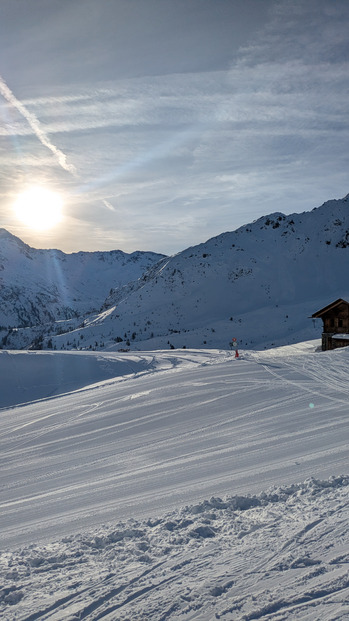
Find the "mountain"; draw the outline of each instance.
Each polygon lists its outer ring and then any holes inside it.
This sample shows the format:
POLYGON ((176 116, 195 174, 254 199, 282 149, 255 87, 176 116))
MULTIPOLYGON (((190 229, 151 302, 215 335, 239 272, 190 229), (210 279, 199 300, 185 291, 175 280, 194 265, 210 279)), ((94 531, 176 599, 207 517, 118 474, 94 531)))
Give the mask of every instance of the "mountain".
POLYGON ((274 213, 242 227, 234 232, 227 232, 157 263, 136 282, 114 290, 106 300, 102 313, 86 322, 83 334, 86 345, 96 341, 106 344, 116 337, 123 338, 131 348, 192 347, 227 347, 232 337, 237 338, 241 346, 268 346, 319 337, 321 333, 321 321, 313 323, 309 318, 312 313, 334 299, 349 296, 349 195, 343 199, 329 201, 310 212, 286 216, 281 213, 274 213))
POLYGON ((127 348, 145 350, 174 347, 207 348, 228 348, 233 336, 241 347, 268 347, 321 337, 321 321, 311 321, 308 316, 338 297, 349 298, 349 195, 342 199, 329 201, 309 212, 287 215, 275 213, 261 218, 232 232, 225 233, 170 257, 163 257, 136 280, 121 286, 114 287, 104 302, 100 312, 89 316, 67 334, 44 334, 43 346, 51 345, 59 349, 72 348, 127 348))
POLYGON ((8 327, 24 327, 73 318, 99 310, 111 288, 121 286, 128 282, 141 276, 144 271, 164 256, 151 252, 137 252, 127 254, 119 250, 107 252, 81 252, 66 254, 58 250, 40 250, 32 248, 4 229, 0 229, 0 325, 8 327))

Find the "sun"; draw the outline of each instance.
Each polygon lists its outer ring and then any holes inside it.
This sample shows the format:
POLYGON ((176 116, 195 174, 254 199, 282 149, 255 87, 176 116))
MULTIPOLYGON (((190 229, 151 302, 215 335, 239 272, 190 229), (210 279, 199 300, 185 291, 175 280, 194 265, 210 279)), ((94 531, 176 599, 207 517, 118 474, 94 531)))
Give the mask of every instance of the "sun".
POLYGON ((41 187, 31 187, 20 194, 15 201, 14 208, 17 218, 24 224, 29 227, 36 230, 44 230, 52 228, 58 224, 62 219, 63 215, 62 211, 63 201, 61 197, 57 192, 41 187))

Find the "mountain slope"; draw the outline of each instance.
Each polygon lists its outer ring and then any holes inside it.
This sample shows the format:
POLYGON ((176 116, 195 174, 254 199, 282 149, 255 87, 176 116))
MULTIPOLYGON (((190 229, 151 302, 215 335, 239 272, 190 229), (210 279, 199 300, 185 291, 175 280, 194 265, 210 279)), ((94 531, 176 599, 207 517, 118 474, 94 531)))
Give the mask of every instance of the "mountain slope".
MULTIPOLYGON (((123 339, 129 347, 143 349, 173 346, 180 347, 227 347, 232 336, 236 336, 242 345, 255 346, 282 344, 319 336, 321 331, 321 321, 314 326, 309 317, 314 311, 336 298, 349 296, 349 196, 343 199, 330 201, 310 212, 286 216, 281 213, 270 214, 233 232, 225 233, 171 257, 165 258, 155 265, 136 282, 114 290, 106 301, 102 313, 86 321, 83 333, 85 347, 96 341, 111 344, 115 337, 123 339)), ((63 335, 57 339, 57 348, 67 341, 63 335)))
POLYGON ((79 252, 68 255, 58 250, 40 250, 32 248, 4 229, 0 229, 0 326, 28 326, 65 319, 99 310, 111 287, 117 287, 141 276, 144 271, 164 256, 149 252, 135 252, 129 255, 118 250, 107 252, 79 252))

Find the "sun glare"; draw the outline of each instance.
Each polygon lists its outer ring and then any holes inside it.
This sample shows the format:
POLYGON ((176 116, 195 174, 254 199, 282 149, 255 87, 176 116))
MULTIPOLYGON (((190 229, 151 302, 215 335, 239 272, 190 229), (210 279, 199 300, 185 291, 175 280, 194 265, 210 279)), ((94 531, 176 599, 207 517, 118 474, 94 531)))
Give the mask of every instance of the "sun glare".
POLYGON ((14 207, 15 212, 18 219, 27 226, 36 230, 43 230, 51 228, 58 224, 62 219, 62 209, 63 203, 62 199, 58 193, 41 187, 33 187, 20 194, 15 202, 14 207))

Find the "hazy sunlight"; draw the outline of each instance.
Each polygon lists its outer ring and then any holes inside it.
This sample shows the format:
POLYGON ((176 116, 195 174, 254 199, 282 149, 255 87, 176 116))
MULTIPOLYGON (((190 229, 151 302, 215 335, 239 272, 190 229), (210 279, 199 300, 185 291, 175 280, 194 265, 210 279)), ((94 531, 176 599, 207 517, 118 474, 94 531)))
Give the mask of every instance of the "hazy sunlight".
POLYGON ((14 206, 15 212, 19 220, 30 228, 38 230, 43 230, 51 228, 58 224, 62 218, 62 207, 63 203, 62 199, 58 193, 42 187, 32 187, 19 195, 14 206))

